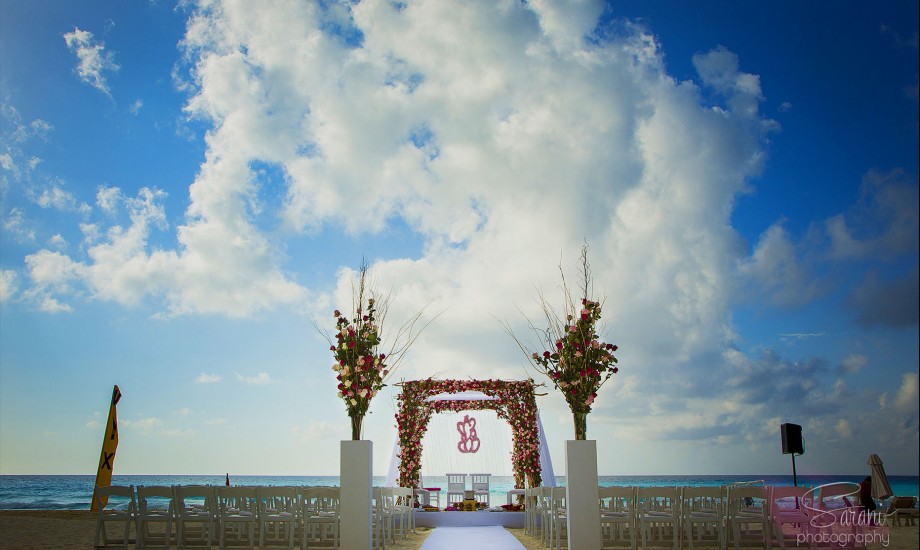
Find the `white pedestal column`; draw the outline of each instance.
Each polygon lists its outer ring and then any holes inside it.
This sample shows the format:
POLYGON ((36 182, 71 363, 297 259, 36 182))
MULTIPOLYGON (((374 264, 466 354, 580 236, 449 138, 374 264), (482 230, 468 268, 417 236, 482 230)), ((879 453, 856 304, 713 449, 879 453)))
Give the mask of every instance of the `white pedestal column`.
POLYGON ((372 501, 372 441, 366 440, 341 441, 340 474, 340 498, 341 532, 340 539, 341 549, 371 549, 372 501))
POLYGON ((601 535, 599 505, 596 440, 567 440, 566 445, 566 502, 568 521, 568 548, 582 550, 596 550, 601 548, 601 535))

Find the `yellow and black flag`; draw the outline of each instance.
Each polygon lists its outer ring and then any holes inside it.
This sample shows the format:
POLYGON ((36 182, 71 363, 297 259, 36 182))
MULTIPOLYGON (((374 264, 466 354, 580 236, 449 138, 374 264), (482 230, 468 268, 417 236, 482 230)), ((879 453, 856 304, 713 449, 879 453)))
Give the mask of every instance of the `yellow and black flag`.
MULTIPOLYGON (((122 395, 116 384, 113 391, 106 428, 96 480, 95 487, 107 487, 111 485, 115 455, 118 442, 118 436, 116 406, 122 395)), ((96 497, 96 490, 94 487, 91 509, 92 512, 97 512, 99 503, 96 497)), ((107 501, 107 496, 102 499, 107 501)), ((104 506, 107 502, 100 503, 104 506)))

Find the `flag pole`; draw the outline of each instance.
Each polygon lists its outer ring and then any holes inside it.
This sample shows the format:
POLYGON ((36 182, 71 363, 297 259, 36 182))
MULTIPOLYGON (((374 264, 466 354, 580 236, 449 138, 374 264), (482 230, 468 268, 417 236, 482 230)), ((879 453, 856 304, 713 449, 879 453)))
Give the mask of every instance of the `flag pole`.
POLYGON ((98 487, 107 487, 111 485, 114 462, 118 439, 116 406, 122 395, 117 385, 114 385, 106 426, 93 494, 91 506, 91 512, 98 512, 100 503, 103 508, 107 503, 107 497, 101 497, 98 501, 96 494, 98 487))

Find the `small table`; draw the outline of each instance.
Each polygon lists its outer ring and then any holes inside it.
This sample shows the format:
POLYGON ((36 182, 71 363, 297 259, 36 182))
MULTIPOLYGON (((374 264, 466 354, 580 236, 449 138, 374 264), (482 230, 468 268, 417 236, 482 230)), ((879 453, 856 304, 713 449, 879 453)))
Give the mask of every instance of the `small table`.
POLYGON ((513 500, 514 496, 522 495, 521 496, 525 495, 525 489, 512 489, 507 492, 507 504, 513 504, 513 500))

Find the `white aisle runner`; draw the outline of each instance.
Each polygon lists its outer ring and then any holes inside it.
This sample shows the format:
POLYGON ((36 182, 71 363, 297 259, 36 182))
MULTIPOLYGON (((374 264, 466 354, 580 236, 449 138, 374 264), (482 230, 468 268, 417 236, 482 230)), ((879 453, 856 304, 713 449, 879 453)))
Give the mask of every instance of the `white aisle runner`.
POLYGON ((473 548, 477 550, 525 550, 524 546, 510 533, 501 526, 483 526, 479 527, 436 527, 421 546, 421 550, 455 550, 459 548, 473 548))

